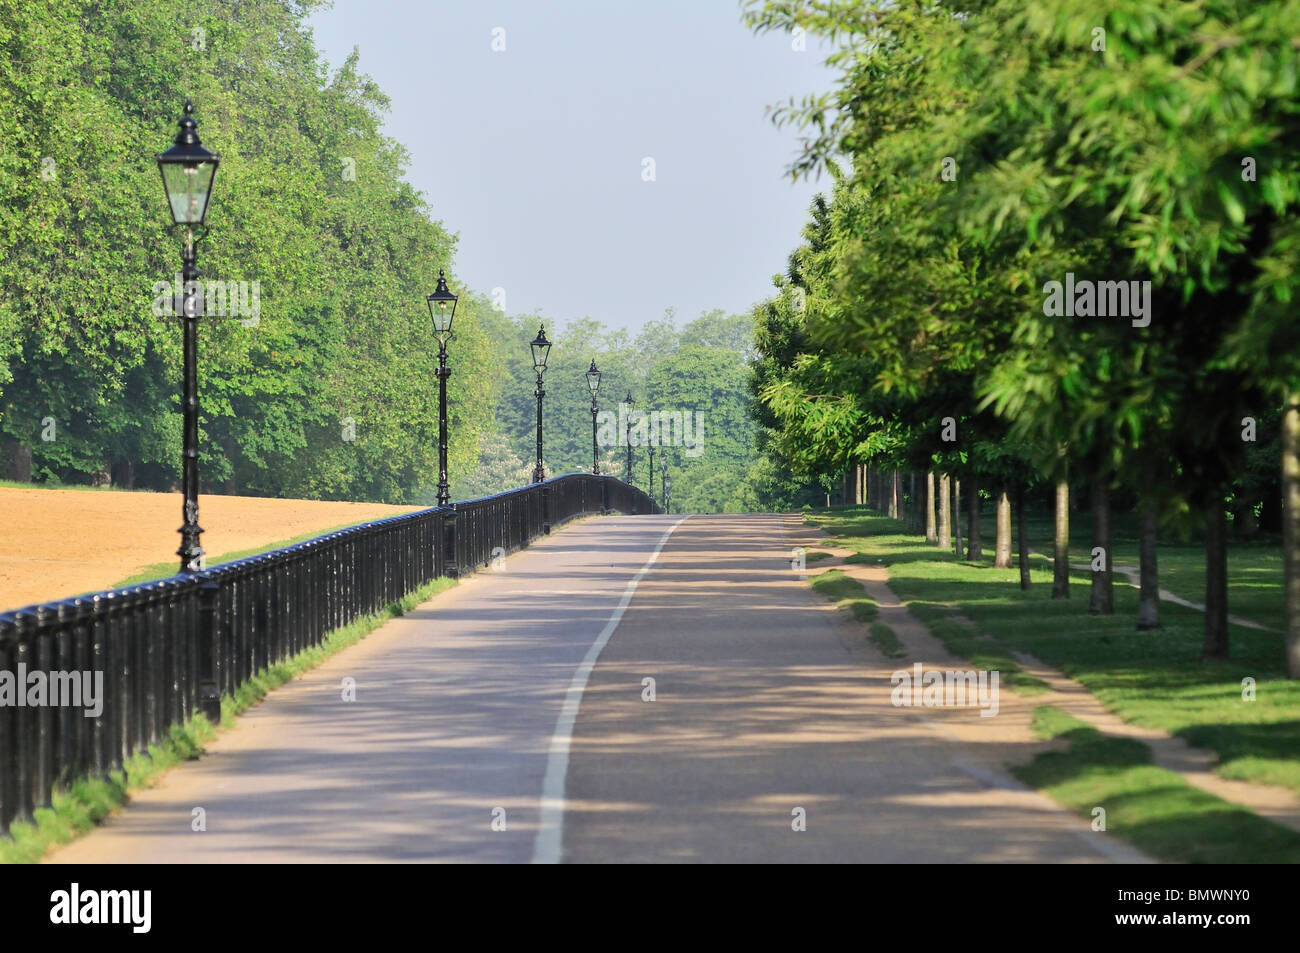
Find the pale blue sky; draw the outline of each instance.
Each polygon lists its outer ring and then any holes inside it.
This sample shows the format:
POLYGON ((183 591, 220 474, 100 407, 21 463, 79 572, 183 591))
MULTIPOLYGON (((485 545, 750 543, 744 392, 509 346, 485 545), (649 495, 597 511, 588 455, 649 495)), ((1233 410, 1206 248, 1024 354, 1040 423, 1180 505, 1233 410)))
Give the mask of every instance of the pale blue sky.
POLYGON ((386 130, 412 154, 408 180, 426 194, 435 216, 459 237, 455 276, 481 294, 504 288, 506 310, 513 314, 538 311, 551 320, 590 316, 615 327, 637 328, 675 305, 680 324, 713 307, 740 313, 771 293, 770 275, 784 270, 787 255, 798 242, 812 196, 829 182, 792 184, 784 169, 800 148, 794 130, 777 130, 764 113, 767 105, 831 87, 818 47, 796 53, 788 35, 755 36, 742 25, 737 0, 562 0, 526 2, 495 0, 337 0, 311 19, 318 47, 335 67, 358 45, 361 66, 393 100, 386 130), (642 181, 643 158, 654 158, 656 182, 642 181), (505 51, 492 51, 495 28, 504 29, 505 51))

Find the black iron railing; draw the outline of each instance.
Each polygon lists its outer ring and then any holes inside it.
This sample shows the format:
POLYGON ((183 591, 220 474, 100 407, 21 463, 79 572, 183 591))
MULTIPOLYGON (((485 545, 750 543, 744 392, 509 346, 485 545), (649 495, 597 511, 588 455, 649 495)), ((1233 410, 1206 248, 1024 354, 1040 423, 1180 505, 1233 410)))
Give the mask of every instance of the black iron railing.
POLYGON ((83 776, 105 776, 198 712, 217 716, 221 699, 257 672, 323 640, 328 632, 378 611, 436 577, 460 575, 487 566, 494 556, 511 553, 571 518, 608 512, 641 514, 661 512, 646 494, 609 476, 578 473, 509 492, 358 525, 279 550, 235 561, 200 572, 0 613, 0 680, 9 672, 15 697, 7 697, 0 681, 0 837, 15 819, 31 820, 36 808, 49 805, 53 789, 83 776), (42 703, 28 705, 30 684, 18 684, 20 674, 88 673, 102 676, 99 713, 87 718, 87 706, 64 704, 76 687, 70 678, 47 686, 42 703))

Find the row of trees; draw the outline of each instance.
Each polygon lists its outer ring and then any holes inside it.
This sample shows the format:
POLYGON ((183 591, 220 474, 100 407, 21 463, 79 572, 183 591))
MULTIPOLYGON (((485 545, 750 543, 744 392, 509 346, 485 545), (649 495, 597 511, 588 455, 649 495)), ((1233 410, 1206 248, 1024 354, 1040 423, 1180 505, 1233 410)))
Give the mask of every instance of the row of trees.
MULTIPOLYGON (((185 97, 194 98, 202 138, 223 157, 198 261, 206 279, 258 288, 257 313, 205 318, 200 328, 201 460, 204 491, 274 496, 432 503, 436 497, 438 412, 435 343, 423 299, 440 267, 451 273, 455 240, 403 179, 407 157, 401 145, 380 133, 388 98, 359 70, 356 52, 331 76, 305 24, 318 2, 257 0, 221 5, 169 0, 0 0, 0 478, 167 489, 180 478, 180 323, 154 313, 157 281, 170 282, 181 264, 153 157, 171 142, 185 97)), ((713 313, 678 329, 671 314, 634 337, 587 319, 551 331, 555 345, 547 378, 546 466, 551 474, 590 467, 590 413, 584 374, 593 356, 606 374, 600 401, 609 411, 630 390, 639 409, 705 411, 704 444, 699 455, 671 447, 676 509, 717 511, 746 507, 754 425, 746 413, 749 319, 713 313)), ((458 499, 528 483, 533 459, 533 376, 527 343, 536 332, 537 317, 509 318, 452 278, 459 293, 450 385, 450 480, 458 499)), ((622 475, 624 454, 607 447, 605 471, 622 475)), ((646 485, 646 453, 639 449, 638 485, 646 485)))
POLYGON ((833 92, 779 107, 774 118, 808 130, 794 176, 824 169, 833 177, 830 195, 819 200, 775 296, 755 312, 763 446, 803 476, 826 484, 848 465, 938 474, 936 496, 943 502, 958 479, 969 501, 984 487, 1005 506, 1037 482, 1057 487, 1056 596, 1068 595, 1068 498, 1071 481, 1088 486, 1094 546, 1105 554, 1105 570, 1093 573, 1090 611, 1112 613, 1109 528, 1110 496, 1118 488, 1137 498, 1143 535, 1140 628, 1158 625, 1156 526, 1194 513, 1205 529, 1207 573, 1204 655, 1227 657, 1225 513, 1247 479, 1259 487, 1253 451, 1275 439, 1282 463, 1290 673, 1300 678, 1300 338, 1289 311, 1297 284, 1300 116, 1296 85, 1300 8, 1284 2, 1225 0, 1219 3, 972 0, 962 3, 750 0, 745 15, 754 30, 803 30, 825 36, 841 78, 833 92))
MULTIPOLYGON (((201 328, 202 462, 205 488, 264 495, 400 500, 437 474, 436 360, 423 300, 439 267, 450 268, 454 240, 402 178, 406 157, 400 145, 380 133, 387 97, 357 70, 355 54, 330 78, 304 23, 317 2, 250 0, 233 5, 157 0, 74 1, 0 0, 0 448, 6 477, 166 488, 176 478, 180 457, 178 323, 153 314, 154 286, 179 272, 179 243, 166 229, 167 212, 153 156, 171 142, 186 95, 195 99, 202 137, 223 158, 199 260, 204 279, 258 283, 259 314, 205 319, 201 328)), ((485 383, 467 377, 453 402, 454 425, 467 439, 456 448, 454 466, 468 471, 491 410, 485 383)), ((466 361, 487 361, 489 344, 475 317, 484 304, 465 298, 457 348, 466 361)))

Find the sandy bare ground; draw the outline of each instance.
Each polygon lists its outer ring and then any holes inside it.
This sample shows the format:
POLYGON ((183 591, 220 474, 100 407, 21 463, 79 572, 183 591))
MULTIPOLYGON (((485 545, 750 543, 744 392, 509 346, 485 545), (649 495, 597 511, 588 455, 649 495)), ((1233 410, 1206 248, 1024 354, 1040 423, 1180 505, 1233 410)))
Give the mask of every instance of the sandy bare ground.
MULTIPOLYGON (((100 590, 160 562, 171 561, 180 544, 181 498, 179 494, 0 487, 0 611, 100 590)), ((201 540, 210 562, 224 554, 262 547, 313 532, 390 516, 417 508, 380 504, 206 495, 200 497, 200 523, 205 531, 201 540)))

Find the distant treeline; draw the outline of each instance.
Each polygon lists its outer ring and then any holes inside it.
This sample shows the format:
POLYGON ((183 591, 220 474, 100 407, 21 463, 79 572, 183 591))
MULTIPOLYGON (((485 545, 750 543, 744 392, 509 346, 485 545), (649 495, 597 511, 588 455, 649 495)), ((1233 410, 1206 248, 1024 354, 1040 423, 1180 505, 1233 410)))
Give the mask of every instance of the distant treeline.
MULTIPOLYGON (((650 479, 647 437, 664 445, 655 447, 654 496, 662 501, 662 464, 667 457, 672 488, 671 509, 676 512, 718 512, 763 509, 775 501, 765 464, 755 451, 751 390, 752 327, 748 316, 709 312, 679 328, 671 311, 633 336, 627 330, 611 330, 592 318, 571 322, 562 328, 546 328, 552 347, 545 377, 544 433, 547 476, 592 468, 591 394, 585 377, 593 358, 602 374, 597 397, 598 410, 618 417, 620 404, 630 394, 632 430, 632 483, 646 490, 650 479), (679 429, 658 428, 654 435, 635 430, 637 415, 657 412, 662 416, 691 414, 690 447, 681 438, 679 429)), ((484 440, 480 464, 463 486, 467 496, 483 495, 528 481, 535 459, 535 373, 528 344, 538 331, 538 318, 489 315, 483 320, 500 356, 502 377, 491 430, 484 440)), ((627 479, 627 428, 602 426, 597 435, 601 471, 627 479)))

